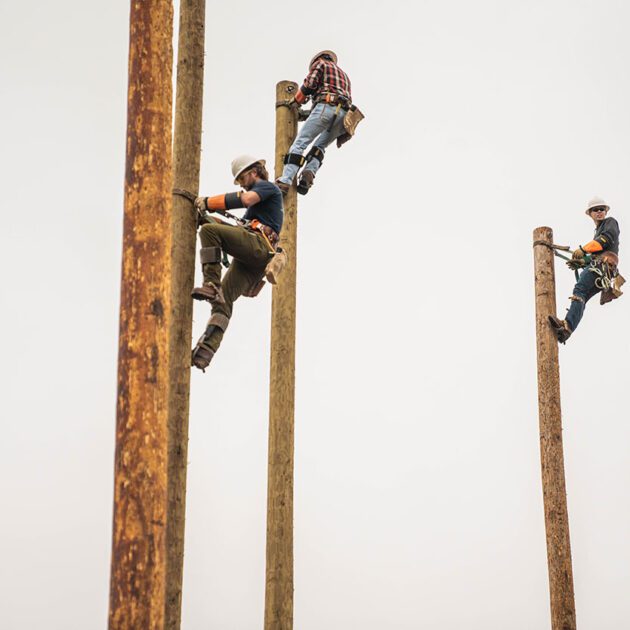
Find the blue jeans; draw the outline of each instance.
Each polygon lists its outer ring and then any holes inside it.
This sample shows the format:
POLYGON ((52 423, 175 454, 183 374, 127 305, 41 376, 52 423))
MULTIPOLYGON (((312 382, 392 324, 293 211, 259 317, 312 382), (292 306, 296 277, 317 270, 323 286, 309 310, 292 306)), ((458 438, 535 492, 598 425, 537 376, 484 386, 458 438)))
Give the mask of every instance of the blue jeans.
POLYGON ((602 290, 595 285, 595 281, 599 276, 595 273, 591 272, 588 267, 582 271, 576 284, 573 290, 573 298, 569 309, 565 319, 572 331, 575 331, 583 316, 586 303, 594 296, 602 290))
MULTIPOLYGON (((323 152, 339 136, 345 132, 343 121, 347 112, 342 109, 337 110, 337 106, 323 103, 315 105, 290 148, 289 153, 303 154, 312 143, 323 152)), ((300 167, 293 164, 285 164, 282 175, 279 179, 284 183, 291 184, 300 167)), ((312 157, 303 169, 312 171, 314 175, 322 164, 317 158, 312 157)))

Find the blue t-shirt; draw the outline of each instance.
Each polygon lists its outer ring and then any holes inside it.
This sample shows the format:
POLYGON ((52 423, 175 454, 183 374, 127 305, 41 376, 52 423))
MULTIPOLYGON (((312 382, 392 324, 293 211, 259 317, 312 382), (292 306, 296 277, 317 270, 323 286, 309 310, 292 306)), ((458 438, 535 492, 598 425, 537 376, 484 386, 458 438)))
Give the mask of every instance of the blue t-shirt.
POLYGON ((280 234, 283 222, 283 199, 281 191, 275 184, 265 180, 261 180, 256 182, 250 190, 257 193, 260 197, 261 201, 249 207, 243 218, 247 220, 257 219, 257 220, 273 229, 278 234, 280 234))

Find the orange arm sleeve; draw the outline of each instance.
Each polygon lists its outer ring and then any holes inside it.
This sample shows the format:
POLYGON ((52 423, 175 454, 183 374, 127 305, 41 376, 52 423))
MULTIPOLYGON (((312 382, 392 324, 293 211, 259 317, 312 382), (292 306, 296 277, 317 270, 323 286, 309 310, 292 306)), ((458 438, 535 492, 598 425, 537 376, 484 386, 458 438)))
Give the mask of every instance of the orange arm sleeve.
POLYGON ((582 246, 583 251, 587 252, 588 253, 595 253, 603 250, 603 248, 601 244, 597 241, 593 240, 582 246))
POLYGON ((216 195, 211 197, 208 197, 206 203, 208 210, 225 210, 226 208, 225 197, 225 193, 220 195, 216 195))

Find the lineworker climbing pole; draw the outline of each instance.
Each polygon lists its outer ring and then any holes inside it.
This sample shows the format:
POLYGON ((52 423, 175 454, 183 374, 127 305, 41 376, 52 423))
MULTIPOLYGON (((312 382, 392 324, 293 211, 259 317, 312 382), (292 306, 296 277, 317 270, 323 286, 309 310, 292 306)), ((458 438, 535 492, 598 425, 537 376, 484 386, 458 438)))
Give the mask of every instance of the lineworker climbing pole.
POLYGON ((595 223, 595 232, 593 240, 577 248, 572 255, 572 260, 566 264, 573 269, 582 269, 570 299, 571 304, 565 319, 561 320, 554 315, 549 315, 549 321, 559 341, 565 343, 578 326, 583 315, 586 303, 601 291, 600 304, 604 304, 622 295, 620 288, 625 281, 618 271, 619 236, 620 230, 616 218, 606 216, 610 208, 603 199, 596 197, 589 202, 586 212, 595 223))
POLYGON ((268 265, 275 255, 283 221, 283 206, 282 195, 278 187, 269 181, 264 160, 247 155, 242 155, 233 160, 231 167, 235 182, 245 190, 240 192, 231 192, 210 197, 196 197, 194 204, 203 218, 205 211, 223 213, 231 209, 248 208, 242 220, 235 226, 213 218, 201 226, 199 232, 201 244, 200 257, 204 281, 202 286, 193 289, 192 298, 210 302, 212 307, 211 315, 205 331, 192 351, 192 365, 204 371, 218 349, 231 317, 234 301, 241 295, 255 297, 260 291, 264 283, 263 276, 268 265), (221 276, 222 252, 232 256, 233 260, 222 281, 221 276))
POLYGON ((305 195, 313 184, 316 174, 323 162, 326 148, 336 140, 339 148, 354 135, 358 123, 364 116, 352 103, 350 78, 337 64, 337 56, 332 50, 325 50, 316 54, 309 63, 309 72, 295 96, 295 104, 304 105, 310 97, 313 102, 313 108, 284 159, 284 167, 282 175, 275 182, 284 194, 287 193, 298 171, 304 166, 299 176, 297 188, 298 193, 305 195), (312 149, 307 154, 303 152, 314 142, 312 149))

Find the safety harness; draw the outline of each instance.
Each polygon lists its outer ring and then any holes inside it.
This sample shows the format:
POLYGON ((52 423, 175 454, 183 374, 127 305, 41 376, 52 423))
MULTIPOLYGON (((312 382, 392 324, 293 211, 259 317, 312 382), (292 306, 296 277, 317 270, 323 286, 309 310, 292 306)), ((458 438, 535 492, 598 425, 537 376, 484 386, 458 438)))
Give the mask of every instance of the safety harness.
POLYGON ((585 255, 584 260, 584 265, 574 259, 559 253, 559 251, 572 251, 570 246, 563 246, 555 244, 542 240, 537 240, 533 242, 533 246, 541 245, 547 247, 553 251, 553 255, 578 266, 570 267, 574 270, 576 282, 579 278, 578 268, 587 265, 586 258, 590 263, 590 255, 585 255))
MULTIPOLYGON (((595 280, 595 286, 603 292, 600 298, 600 304, 604 304, 620 297, 623 293, 620 289, 625 280, 618 270, 618 255, 609 251, 599 252, 595 254, 586 253, 582 259, 573 259, 558 252, 563 251, 572 251, 570 247, 558 245, 541 240, 536 240, 533 245, 542 245, 551 249, 555 256, 567 260, 567 266, 574 271, 576 281, 580 279, 578 269, 586 269, 597 276, 595 280)), ((569 299, 583 300, 577 296, 573 296, 569 299)))
MULTIPOLYGON (((272 257, 261 277, 242 295, 246 297, 255 297, 260 293, 265 283, 262 277, 266 276, 271 284, 276 284, 278 276, 286 264, 286 253, 278 246, 279 236, 273 229, 256 219, 248 220, 243 219, 225 210, 211 210, 234 221, 237 225, 262 236, 272 257)), ((207 212, 195 207, 197 214, 197 227, 215 221, 207 212)), ((218 252, 204 253, 204 249, 216 249, 220 251, 219 248, 202 248, 200 256, 202 265, 206 262, 218 262, 218 252), (204 258, 212 256, 212 260, 204 260, 204 258)), ((184 189, 174 188, 172 193, 184 197, 194 203, 197 196, 193 193, 184 189)), ((230 265, 227 253, 223 250, 221 262, 227 269, 230 265)))

